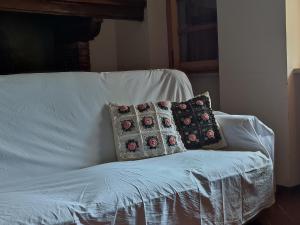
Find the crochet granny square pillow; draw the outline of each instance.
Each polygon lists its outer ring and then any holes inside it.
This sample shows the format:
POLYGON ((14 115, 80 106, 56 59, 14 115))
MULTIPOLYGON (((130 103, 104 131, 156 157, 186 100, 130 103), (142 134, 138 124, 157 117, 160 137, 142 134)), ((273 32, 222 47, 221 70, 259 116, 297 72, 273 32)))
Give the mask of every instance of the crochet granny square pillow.
POLYGON ((136 105, 125 105, 109 104, 115 140, 116 153, 119 160, 133 160, 165 155, 186 151, 186 150, 179 134, 176 129, 176 126, 172 116, 171 106, 171 102, 166 101, 155 103, 147 103, 136 105))
POLYGON ((172 110, 174 119, 178 130, 181 136, 182 140, 184 144, 187 149, 219 149, 227 146, 221 130, 216 121, 213 112, 211 108, 211 102, 210 97, 208 92, 206 92, 189 100, 184 102, 176 103, 177 102, 172 103, 172 110))

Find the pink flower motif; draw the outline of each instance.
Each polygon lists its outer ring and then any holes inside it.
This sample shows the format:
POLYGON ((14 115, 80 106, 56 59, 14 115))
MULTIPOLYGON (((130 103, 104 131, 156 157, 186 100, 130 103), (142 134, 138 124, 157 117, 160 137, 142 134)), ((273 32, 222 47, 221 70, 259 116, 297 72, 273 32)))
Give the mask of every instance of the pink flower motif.
POLYGON ((181 110, 185 110, 187 107, 187 105, 183 103, 180 103, 182 104, 178 104, 180 105, 178 106, 181 110))
POLYGON ((137 143, 135 141, 131 141, 127 143, 127 149, 132 152, 134 152, 138 147, 137 143))
POLYGON ((146 103, 144 104, 139 104, 137 107, 140 112, 142 112, 148 109, 149 107, 150 106, 146 103))
POLYGON ((158 144, 158 141, 156 137, 153 137, 148 140, 148 145, 152 148, 156 148, 158 144))
POLYGON ((125 105, 121 105, 123 106, 119 106, 118 109, 120 113, 124 113, 129 112, 129 107, 125 105))
POLYGON ((153 125, 153 118, 151 117, 144 117, 143 120, 144 125, 149 126, 153 125))
POLYGON ((184 119, 183 121, 184 125, 188 125, 187 126, 191 124, 192 120, 191 122, 191 118, 187 118, 189 117, 185 118, 184 119))
POLYGON ((161 106, 168 107, 168 102, 166 101, 160 101, 159 103, 161 106))
POLYGON ((132 126, 132 122, 130 120, 126 120, 122 122, 122 128, 125 130, 129 130, 132 126))
POLYGON ((201 119, 205 121, 209 120, 209 118, 210 118, 208 113, 205 113, 201 115, 201 119))
POLYGON ((172 125, 171 119, 167 118, 163 118, 163 123, 165 127, 171 127, 172 125))
POLYGON ((174 136, 170 136, 168 140, 169 145, 172 146, 176 145, 177 144, 176 137, 174 136))
POLYGON ((188 137, 189 141, 194 142, 197 140, 197 136, 194 134, 189 134, 188 137))
POLYGON ((215 137, 215 135, 213 130, 208 130, 206 134, 206 136, 210 139, 214 139, 215 137))
POLYGON ((203 106, 204 104, 205 103, 201 100, 197 100, 196 103, 196 105, 203 106))
POLYGON ((161 101, 157 103, 160 108, 164 110, 167 110, 169 108, 170 104, 170 102, 166 101, 161 101))

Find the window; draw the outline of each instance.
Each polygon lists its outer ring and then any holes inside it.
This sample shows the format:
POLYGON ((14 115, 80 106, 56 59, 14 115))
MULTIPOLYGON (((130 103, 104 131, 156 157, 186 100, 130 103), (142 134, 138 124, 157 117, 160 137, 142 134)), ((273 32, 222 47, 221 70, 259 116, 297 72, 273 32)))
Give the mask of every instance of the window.
POLYGON ((217 20, 217 13, 216 0, 168 0, 168 16, 169 53, 170 59, 170 66, 187 72, 193 72, 197 73, 206 72, 218 72, 218 43, 217 20))

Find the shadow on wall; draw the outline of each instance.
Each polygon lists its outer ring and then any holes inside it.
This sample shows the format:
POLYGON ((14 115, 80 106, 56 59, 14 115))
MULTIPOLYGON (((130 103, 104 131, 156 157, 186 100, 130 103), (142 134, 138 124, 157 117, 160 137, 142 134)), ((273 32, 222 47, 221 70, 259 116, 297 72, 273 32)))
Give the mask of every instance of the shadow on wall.
POLYGON ((300 100, 299 102, 300 96, 300 70, 294 70, 288 79, 288 89, 289 99, 288 97, 289 104, 288 102, 289 110, 289 139, 290 143, 291 155, 293 155, 291 165, 291 167, 289 167, 294 169, 290 171, 293 178, 297 178, 299 179, 295 180, 290 181, 294 184, 296 184, 300 183, 300 166, 299 162, 300 158, 300 151, 298 150, 300 143, 300 137, 299 139, 300 131, 299 133, 300 125, 300 100))

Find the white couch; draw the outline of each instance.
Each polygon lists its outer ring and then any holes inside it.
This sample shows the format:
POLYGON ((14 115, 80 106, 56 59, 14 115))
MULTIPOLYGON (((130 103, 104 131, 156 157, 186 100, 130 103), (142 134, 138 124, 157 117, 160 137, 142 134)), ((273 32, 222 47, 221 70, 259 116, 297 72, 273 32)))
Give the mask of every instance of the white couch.
POLYGON ((228 144, 228 149, 220 151, 196 150, 160 157, 142 160, 125 162, 115 162, 116 158, 110 117, 106 104, 110 102, 129 104, 135 104, 147 101, 167 100, 178 101, 193 97, 191 85, 185 74, 174 70, 153 70, 105 73, 55 73, 0 76, 0 224, 71 224, 170 225, 216 224, 233 225, 245 223, 274 202, 273 170, 274 140, 274 133, 254 116, 233 116, 217 112, 217 119, 221 126, 228 144))

